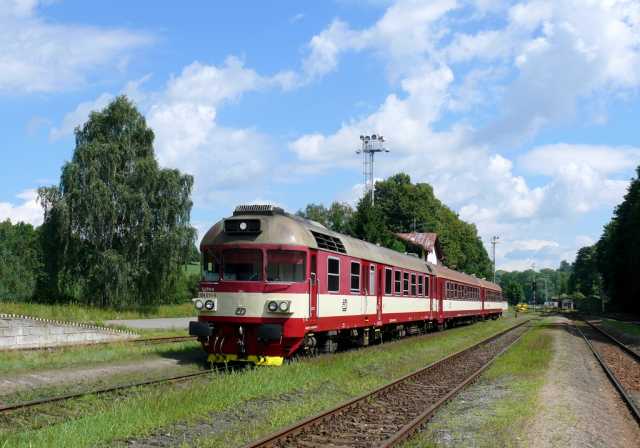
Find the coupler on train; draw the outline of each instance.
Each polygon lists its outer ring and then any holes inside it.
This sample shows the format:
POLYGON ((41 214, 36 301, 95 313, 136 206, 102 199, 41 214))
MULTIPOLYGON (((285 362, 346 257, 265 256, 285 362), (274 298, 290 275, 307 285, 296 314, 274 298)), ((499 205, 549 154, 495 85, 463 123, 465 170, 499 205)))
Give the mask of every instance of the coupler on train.
POLYGON ((274 324, 248 325, 231 325, 213 326, 206 322, 190 322, 189 335, 197 336, 204 349, 209 353, 208 360, 211 364, 226 364, 231 362, 248 363, 263 366, 281 366, 286 356, 286 351, 282 334, 282 326, 274 324))

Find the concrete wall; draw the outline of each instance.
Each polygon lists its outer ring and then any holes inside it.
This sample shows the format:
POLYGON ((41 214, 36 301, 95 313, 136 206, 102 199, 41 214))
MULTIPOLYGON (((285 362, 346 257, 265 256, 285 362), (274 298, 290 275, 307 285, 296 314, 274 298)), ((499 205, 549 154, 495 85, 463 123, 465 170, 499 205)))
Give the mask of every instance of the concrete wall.
POLYGON ((88 325, 80 323, 65 322, 22 316, 0 314, 0 350, 8 350, 26 348, 41 348, 58 346, 123 340, 138 337, 134 333, 113 329, 88 325))

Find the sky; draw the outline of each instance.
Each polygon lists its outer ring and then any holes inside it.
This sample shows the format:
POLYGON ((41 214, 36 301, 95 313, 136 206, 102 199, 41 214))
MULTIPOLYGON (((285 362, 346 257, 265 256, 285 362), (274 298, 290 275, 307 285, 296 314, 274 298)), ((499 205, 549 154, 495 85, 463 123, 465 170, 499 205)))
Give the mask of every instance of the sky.
POLYGON ((73 156, 75 128, 118 95, 126 94, 146 117, 155 134, 154 146, 159 164, 194 175, 192 222, 201 234, 241 203, 274 203, 293 213, 309 203, 356 202, 362 192, 362 159, 356 154, 362 134, 384 134, 389 152, 376 158, 375 177, 380 179, 406 171, 414 182, 430 182, 438 198, 469 222, 474 223, 489 253, 491 236, 500 236, 496 251, 497 269, 557 268, 561 260, 573 261, 578 248, 596 242, 640 164, 640 99, 640 2, 636 0, 497 1, 483 0, 264 2, 152 1, 0 0, 0 219, 40 224, 43 220, 35 189, 58 183, 62 165, 73 156))

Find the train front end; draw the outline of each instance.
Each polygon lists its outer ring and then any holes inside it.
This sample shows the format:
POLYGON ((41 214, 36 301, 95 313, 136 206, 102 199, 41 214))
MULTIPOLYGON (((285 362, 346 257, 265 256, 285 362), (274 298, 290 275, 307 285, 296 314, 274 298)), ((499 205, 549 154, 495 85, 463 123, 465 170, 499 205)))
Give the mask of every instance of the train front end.
POLYGON ((259 365, 281 365, 285 359, 297 351, 304 342, 310 301, 308 232, 293 219, 275 206, 237 206, 233 216, 218 223, 207 232, 201 243, 202 273, 198 297, 192 300, 198 314, 198 320, 190 323, 189 333, 199 338, 212 363, 247 362, 259 365))

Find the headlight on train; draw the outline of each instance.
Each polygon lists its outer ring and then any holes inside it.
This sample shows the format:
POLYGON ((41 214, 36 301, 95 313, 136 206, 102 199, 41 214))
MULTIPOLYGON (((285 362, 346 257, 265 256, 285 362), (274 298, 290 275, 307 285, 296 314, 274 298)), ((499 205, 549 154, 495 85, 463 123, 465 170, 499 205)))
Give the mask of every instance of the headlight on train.
POLYGON ((213 310, 215 306, 214 302, 211 300, 207 300, 205 303, 205 308, 208 310, 213 310))
POLYGON ((274 312, 278 311, 279 306, 277 302, 275 301, 270 301, 267 306, 267 307, 270 312, 274 312))
POLYGON ((194 305, 197 308, 195 309, 201 310, 204 306, 204 304, 202 300, 195 300, 194 305))
POLYGON ((290 307, 290 302, 288 301, 281 301, 278 306, 279 310, 282 312, 288 312, 290 307))

